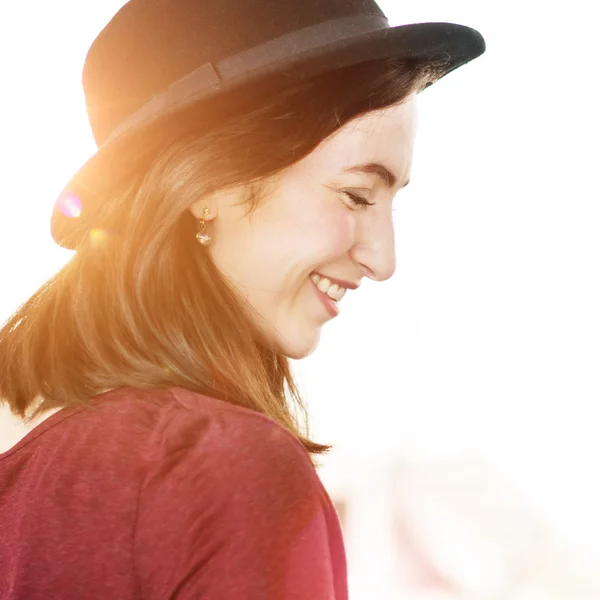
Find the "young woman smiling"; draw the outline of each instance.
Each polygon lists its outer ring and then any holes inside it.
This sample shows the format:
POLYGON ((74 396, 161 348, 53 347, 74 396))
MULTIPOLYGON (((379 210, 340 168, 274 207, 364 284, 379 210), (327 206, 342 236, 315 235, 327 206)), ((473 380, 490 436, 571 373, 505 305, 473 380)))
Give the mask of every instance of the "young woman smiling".
POLYGON ((0 396, 14 434, 0 453, 0 595, 4 600, 69 599, 346 600, 346 562, 339 520, 315 469, 314 458, 331 448, 309 439, 305 411, 287 361, 306 357, 316 348, 322 326, 338 315, 344 294, 357 292, 362 278, 384 281, 395 273, 392 199, 410 181, 418 92, 485 51, 482 37, 469 27, 440 22, 392 27, 373 0, 220 0, 130 0, 93 42, 82 74, 89 116, 99 149, 67 185, 56 204, 51 227, 57 244, 77 250, 71 261, 28 300, 0 330, 0 396))

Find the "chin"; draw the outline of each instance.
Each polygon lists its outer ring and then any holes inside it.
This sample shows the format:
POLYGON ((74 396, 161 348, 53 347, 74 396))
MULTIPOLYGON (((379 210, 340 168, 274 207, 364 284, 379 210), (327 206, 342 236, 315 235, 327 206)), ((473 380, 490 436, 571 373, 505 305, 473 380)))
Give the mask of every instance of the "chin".
POLYGON ((320 338, 320 329, 316 329, 313 335, 302 335, 290 336, 284 339, 280 338, 277 342, 277 351, 291 359, 299 360, 307 357, 315 351, 318 345, 320 338))

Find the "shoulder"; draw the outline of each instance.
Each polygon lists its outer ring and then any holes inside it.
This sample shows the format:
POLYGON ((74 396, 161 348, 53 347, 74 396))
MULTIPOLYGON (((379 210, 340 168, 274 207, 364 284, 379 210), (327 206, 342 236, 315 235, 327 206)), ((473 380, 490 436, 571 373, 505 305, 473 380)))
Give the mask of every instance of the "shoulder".
POLYGON ((254 483, 266 478, 273 482, 280 476, 289 486, 293 479, 313 480, 317 475, 308 453, 299 441, 275 420, 254 410, 178 388, 174 388, 164 392, 169 394, 171 401, 167 402, 149 449, 158 461, 163 461, 174 455, 178 455, 181 461, 212 468, 221 482, 231 478, 241 479, 251 476, 254 483))
POLYGON ((176 532, 195 524, 207 532, 218 525, 222 532, 232 529, 260 532, 271 527, 288 528, 308 521, 322 512, 327 503, 327 494, 308 453, 299 441, 273 419, 252 410, 180 389, 172 389, 167 391, 172 400, 163 399, 164 412, 147 445, 146 459, 148 463, 140 497, 140 535, 147 526, 153 529, 152 523, 168 521, 176 532))
POLYGON ((333 508, 308 453, 298 440, 274 420, 255 411, 179 389, 172 389, 159 402, 164 407, 148 447, 150 464, 140 491, 134 540, 137 564, 144 598, 172 597, 174 588, 180 591, 182 598, 216 597, 223 598, 288 598, 290 590, 311 589, 301 597, 331 598, 332 560, 331 539, 339 537, 333 508))
POLYGON ((147 391, 127 388, 105 394, 97 406, 106 416, 103 436, 117 440, 124 437, 140 446, 141 455, 149 468, 156 470, 170 470, 175 464, 186 465, 193 464, 218 471, 223 479, 228 473, 241 478, 247 471, 257 476, 263 473, 273 478, 279 473, 313 479, 317 474, 308 453, 299 440, 273 419, 254 410, 180 388, 173 388, 147 391))
POLYGON ((48 443, 70 450, 80 446, 82 455, 90 454, 87 460, 98 461, 103 457, 128 455, 128 465, 139 469, 168 468, 176 458, 179 463, 200 462, 225 469, 228 465, 247 466, 282 469, 293 465, 296 470, 314 474, 314 467, 309 454, 299 440, 272 418, 254 410, 180 388, 145 390, 134 388, 121 388, 97 396, 85 407, 67 408, 54 415, 39 427, 48 443))

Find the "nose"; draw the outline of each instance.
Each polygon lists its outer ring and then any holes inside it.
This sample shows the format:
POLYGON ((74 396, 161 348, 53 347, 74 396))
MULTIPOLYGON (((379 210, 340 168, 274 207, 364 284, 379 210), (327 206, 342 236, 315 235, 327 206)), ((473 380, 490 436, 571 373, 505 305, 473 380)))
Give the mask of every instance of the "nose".
POLYGON ((370 219, 366 219, 356 226, 357 240, 350 253, 353 260, 360 265, 366 276, 376 281, 384 281, 392 277, 396 269, 395 234, 391 211, 387 214, 376 216, 370 219))

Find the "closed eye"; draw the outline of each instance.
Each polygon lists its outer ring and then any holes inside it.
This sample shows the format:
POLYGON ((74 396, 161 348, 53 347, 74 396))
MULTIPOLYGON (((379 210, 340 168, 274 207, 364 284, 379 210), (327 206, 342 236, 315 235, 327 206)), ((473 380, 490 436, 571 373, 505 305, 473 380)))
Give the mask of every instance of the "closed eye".
POLYGON ((362 196, 353 192, 346 190, 341 191, 357 206, 365 207, 368 206, 372 206, 376 203, 372 203, 362 196))

